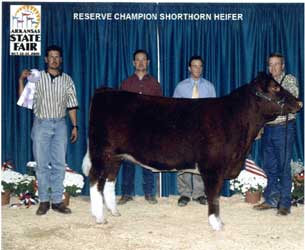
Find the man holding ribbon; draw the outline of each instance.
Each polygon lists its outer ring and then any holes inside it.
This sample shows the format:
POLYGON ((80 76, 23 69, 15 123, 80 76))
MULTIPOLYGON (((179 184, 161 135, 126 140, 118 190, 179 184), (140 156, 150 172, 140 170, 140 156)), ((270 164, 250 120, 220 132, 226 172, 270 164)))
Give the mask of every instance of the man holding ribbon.
MULTIPOLYGON (((192 56, 189 61, 188 69, 190 73, 190 77, 182 81, 176 86, 173 97, 180 98, 201 98, 216 97, 215 89, 213 84, 207 80, 201 77, 203 70, 203 59, 199 56, 192 56)), ((207 200, 205 192, 204 185, 201 175, 189 173, 185 173, 180 170, 177 175, 178 190, 180 194, 180 198, 178 200, 178 206, 186 206, 191 199, 203 205, 207 203, 207 200)))
MULTIPOLYGON (((40 79, 36 82, 35 91, 33 98, 33 105, 34 121, 31 134, 33 142, 33 154, 37 165, 36 174, 38 182, 38 192, 40 203, 38 210, 36 212, 37 215, 45 215, 50 208, 50 201, 52 204, 52 210, 65 214, 71 213, 70 209, 66 207, 62 201, 64 188, 63 183, 65 176, 65 162, 67 143, 67 130, 66 119, 67 109, 72 124, 70 141, 72 143, 76 142, 78 135, 78 131, 76 111, 78 105, 74 83, 70 76, 61 71, 62 57, 62 49, 54 45, 47 48, 45 56, 46 70, 40 71, 40 79)), ((28 70, 23 70, 19 78, 19 95, 22 95, 25 80, 32 73, 28 70)))

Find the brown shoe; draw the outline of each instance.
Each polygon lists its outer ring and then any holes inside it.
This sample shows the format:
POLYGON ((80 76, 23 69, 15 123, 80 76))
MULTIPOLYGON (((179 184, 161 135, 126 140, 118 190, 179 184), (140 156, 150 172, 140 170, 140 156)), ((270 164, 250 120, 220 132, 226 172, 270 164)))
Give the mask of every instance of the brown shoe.
POLYGON ((63 202, 60 203, 52 204, 52 209, 55 211, 65 214, 70 214, 72 213, 71 209, 70 209, 67 207, 66 206, 63 202))
POLYGON ((290 213, 290 209, 286 208, 280 207, 278 210, 277 214, 279 215, 286 216, 290 213))
POLYGON ((36 212, 36 215, 43 215, 47 213, 47 212, 50 208, 50 203, 48 202, 40 202, 39 206, 36 212))
POLYGON ((154 197, 156 196, 150 195, 145 195, 145 200, 150 204, 156 204, 158 202, 156 198, 154 197))
POLYGON ((133 198, 131 196, 127 195, 123 195, 117 203, 119 205, 123 205, 128 202, 133 200, 133 198))
POLYGON ((262 203, 261 203, 257 205, 256 204, 253 208, 256 210, 260 210, 258 211, 262 210, 273 209, 275 208, 265 202, 264 202, 262 203))

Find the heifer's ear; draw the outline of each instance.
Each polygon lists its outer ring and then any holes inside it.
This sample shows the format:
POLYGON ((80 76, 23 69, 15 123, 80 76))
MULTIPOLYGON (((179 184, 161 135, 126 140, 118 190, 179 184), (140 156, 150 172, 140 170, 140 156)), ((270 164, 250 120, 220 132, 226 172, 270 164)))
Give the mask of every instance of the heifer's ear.
POLYGON ((259 72, 254 81, 255 81, 257 90, 260 91, 267 92, 268 90, 268 84, 272 78, 267 74, 264 72, 259 72))
POLYGON ((262 80, 268 78, 268 74, 267 74, 264 72, 259 72, 256 78, 258 80, 262 80))

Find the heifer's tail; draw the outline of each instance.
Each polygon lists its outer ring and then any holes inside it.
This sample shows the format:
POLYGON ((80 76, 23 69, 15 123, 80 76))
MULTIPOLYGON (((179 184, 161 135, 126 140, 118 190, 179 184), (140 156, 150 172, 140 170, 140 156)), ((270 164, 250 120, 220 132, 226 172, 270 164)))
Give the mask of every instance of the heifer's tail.
POLYGON ((86 154, 83 159, 82 166, 82 170, 85 176, 88 176, 92 165, 89 153, 89 149, 87 147, 87 151, 86 154))

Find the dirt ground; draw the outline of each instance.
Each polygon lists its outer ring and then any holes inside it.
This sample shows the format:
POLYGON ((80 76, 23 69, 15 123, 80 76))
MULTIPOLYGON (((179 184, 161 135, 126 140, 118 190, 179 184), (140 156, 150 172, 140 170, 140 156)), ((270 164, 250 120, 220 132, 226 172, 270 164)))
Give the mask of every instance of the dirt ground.
POLYGON ((187 207, 177 207, 177 196, 172 196, 168 198, 159 198, 157 205, 151 205, 144 201, 143 197, 136 197, 135 200, 119 207, 122 217, 113 217, 106 211, 108 224, 104 225, 97 225, 90 213, 89 197, 84 196, 71 198, 70 207, 73 213, 69 215, 62 215, 50 210, 46 216, 36 216, 35 212, 38 206, 15 208, 9 208, 9 206, 2 206, 2 250, 9 250, 101 250, 204 250, 267 250, 271 249, 278 250, 304 250, 304 206, 292 207, 292 212, 288 217, 277 216, 275 209, 262 212, 253 210, 251 205, 243 201, 241 196, 235 195, 229 198, 221 197, 221 217, 225 224, 224 229, 219 232, 212 231, 207 222, 207 207, 191 201, 187 207))

